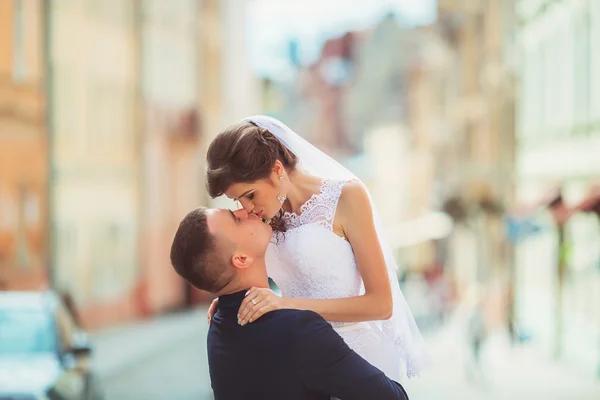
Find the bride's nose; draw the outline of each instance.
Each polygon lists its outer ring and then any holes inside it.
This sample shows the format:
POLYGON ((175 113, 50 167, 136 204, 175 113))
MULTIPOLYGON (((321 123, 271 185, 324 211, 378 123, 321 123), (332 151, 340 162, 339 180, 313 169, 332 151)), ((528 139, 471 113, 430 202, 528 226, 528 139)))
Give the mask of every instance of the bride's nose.
POLYGON ((251 213, 252 212, 254 208, 254 204, 251 201, 245 200, 244 201, 240 200, 240 203, 243 208, 247 213, 251 213))

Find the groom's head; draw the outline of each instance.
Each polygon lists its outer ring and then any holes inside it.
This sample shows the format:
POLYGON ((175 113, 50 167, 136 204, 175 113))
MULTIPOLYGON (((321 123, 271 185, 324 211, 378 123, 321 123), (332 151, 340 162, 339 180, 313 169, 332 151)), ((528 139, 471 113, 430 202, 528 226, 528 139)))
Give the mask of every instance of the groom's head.
POLYGON ((198 208, 187 214, 180 224, 173 241, 170 255, 172 264, 177 273, 197 288, 217 294, 223 294, 243 289, 246 278, 255 274, 266 274, 264 263, 264 255, 271 237, 271 227, 263 222, 258 217, 243 210, 232 211, 224 209, 214 209, 198 208))

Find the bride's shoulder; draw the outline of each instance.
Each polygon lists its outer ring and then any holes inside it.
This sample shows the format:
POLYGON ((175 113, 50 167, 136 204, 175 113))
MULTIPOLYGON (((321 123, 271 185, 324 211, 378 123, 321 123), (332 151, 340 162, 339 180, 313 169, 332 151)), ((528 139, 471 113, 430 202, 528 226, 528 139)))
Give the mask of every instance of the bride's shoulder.
POLYGON ((371 210, 371 204, 368 192, 366 188, 362 182, 356 179, 344 183, 343 185, 338 203, 338 210, 342 212, 345 215, 350 215, 359 211, 364 211, 371 210))

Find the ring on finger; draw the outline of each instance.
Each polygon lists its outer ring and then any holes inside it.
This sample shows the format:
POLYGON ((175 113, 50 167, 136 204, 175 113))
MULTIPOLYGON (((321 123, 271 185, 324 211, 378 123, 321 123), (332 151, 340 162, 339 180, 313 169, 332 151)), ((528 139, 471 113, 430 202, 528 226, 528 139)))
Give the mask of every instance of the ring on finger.
POLYGON ((256 305, 257 304, 256 299, 257 298, 253 298, 251 301, 253 305, 256 305))

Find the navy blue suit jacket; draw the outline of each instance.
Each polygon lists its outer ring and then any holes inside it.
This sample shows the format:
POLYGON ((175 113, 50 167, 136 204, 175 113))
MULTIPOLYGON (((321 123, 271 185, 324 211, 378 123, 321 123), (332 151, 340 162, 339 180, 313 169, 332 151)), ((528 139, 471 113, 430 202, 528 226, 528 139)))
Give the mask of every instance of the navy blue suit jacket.
POLYGON ((215 400, 236 400, 245 399, 276 400, 317 399, 329 400, 331 396, 345 400, 372 399, 409 399, 401 385, 389 379, 379 370, 370 364, 349 348, 343 340, 324 319, 314 312, 293 310, 281 310, 268 313, 255 322, 242 326, 237 323, 237 313, 244 296, 244 291, 229 295, 221 296, 208 333, 208 354, 210 374, 215 400))

